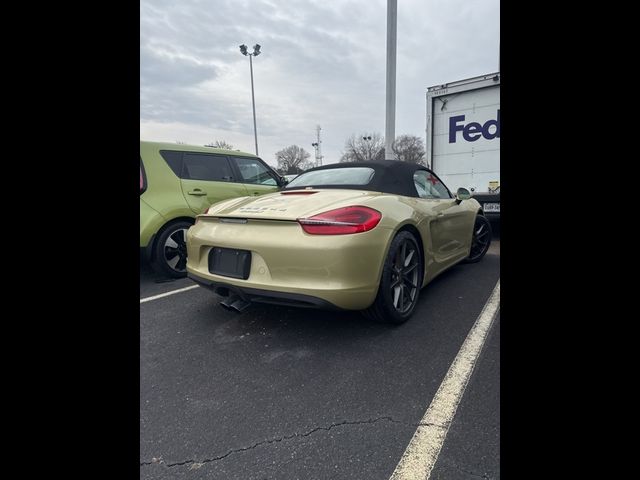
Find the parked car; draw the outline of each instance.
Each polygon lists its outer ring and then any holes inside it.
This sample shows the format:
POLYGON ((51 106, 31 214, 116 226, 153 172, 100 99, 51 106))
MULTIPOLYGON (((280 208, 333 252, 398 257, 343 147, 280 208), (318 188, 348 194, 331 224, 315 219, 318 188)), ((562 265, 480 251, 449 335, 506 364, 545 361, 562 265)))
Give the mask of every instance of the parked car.
POLYGON ((442 272, 460 262, 476 262, 483 258, 491 242, 491 228, 479 204, 466 189, 460 188, 454 196, 432 171, 420 165, 394 161, 331 164, 311 169, 300 175, 279 192, 255 198, 246 198, 223 201, 210 207, 187 232, 188 276, 201 285, 227 297, 221 304, 226 308, 242 312, 252 301, 304 307, 361 310, 373 320, 395 323, 405 322, 414 311, 421 289, 442 272))
POLYGON ((243 152, 179 144, 140 141, 140 249, 157 271, 168 276, 177 278, 186 276, 186 251, 185 237, 186 231, 194 222, 196 215, 202 213, 212 204, 225 199, 260 195, 278 190, 285 182, 270 166, 254 155, 243 152))

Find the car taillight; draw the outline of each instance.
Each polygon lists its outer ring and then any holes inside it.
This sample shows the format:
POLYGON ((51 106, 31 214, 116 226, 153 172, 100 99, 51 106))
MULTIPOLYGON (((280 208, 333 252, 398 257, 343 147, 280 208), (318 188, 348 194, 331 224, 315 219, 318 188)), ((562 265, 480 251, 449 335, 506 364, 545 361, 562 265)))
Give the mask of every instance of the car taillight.
POLYGON ((144 169, 144 167, 141 157, 140 160, 140 195, 141 195, 146 191, 147 187, 147 181, 144 169))
POLYGON ((350 206, 329 211, 307 218, 300 218, 298 221, 306 233, 318 235, 335 235, 359 233, 368 231, 374 228, 379 222, 382 217, 381 213, 374 209, 362 206, 350 206))

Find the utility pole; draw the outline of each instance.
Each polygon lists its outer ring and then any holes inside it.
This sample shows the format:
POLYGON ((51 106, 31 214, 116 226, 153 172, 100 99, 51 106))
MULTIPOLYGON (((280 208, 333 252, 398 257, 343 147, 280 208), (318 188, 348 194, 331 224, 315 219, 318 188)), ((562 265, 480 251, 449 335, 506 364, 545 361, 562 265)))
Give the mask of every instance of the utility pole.
POLYGON ((316 129, 317 135, 317 141, 313 143, 312 144, 312 145, 315 149, 315 167, 320 166, 322 165, 322 161, 323 157, 321 154, 321 142, 322 144, 320 137, 321 126, 317 125, 316 129))

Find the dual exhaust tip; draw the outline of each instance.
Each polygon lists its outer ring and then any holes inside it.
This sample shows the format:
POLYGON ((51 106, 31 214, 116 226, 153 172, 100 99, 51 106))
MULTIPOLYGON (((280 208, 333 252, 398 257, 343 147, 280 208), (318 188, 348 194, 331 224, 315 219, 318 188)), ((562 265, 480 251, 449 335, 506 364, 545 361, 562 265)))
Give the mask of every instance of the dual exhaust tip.
POLYGON ((241 313, 247 309, 251 304, 251 303, 244 300, 237 295, 231 295, 220 303, 221 306, 227 310, 232 311, 237 313, 241 313))

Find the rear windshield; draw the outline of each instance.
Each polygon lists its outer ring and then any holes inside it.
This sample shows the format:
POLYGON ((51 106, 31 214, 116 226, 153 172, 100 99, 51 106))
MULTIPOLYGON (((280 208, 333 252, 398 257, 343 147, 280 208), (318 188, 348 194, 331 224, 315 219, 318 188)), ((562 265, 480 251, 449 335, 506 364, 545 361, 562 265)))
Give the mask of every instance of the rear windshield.
POLYGON ((375 173, 374 169, 367 167, 354 167, 350 168, 340 168, 319 170, 307 172, 301 174, 286 185, 286 189, 311 186, 334 185, 366 185, 370 183, 375 173))

